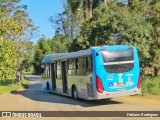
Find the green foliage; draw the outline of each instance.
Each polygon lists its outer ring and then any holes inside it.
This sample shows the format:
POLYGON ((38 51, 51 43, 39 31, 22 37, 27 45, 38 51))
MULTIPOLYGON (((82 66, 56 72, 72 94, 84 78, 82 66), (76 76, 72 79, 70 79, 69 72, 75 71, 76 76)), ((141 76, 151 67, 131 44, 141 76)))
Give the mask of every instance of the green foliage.
POLYGON ((60 34, 56 34, 53 39, 48 39, 44 36, 41 37, 38 41, 34 48, 34 67, 37 74, 40 74, 41 70, 40 72, 41 68, 41 62, 45 55, 49 54, 58 53, 64 53, 68 52, 70 44, 71 44, 71 39, 66 37, 65 36, 60 34))
POLYGON ((81 33, 76 39, 76 44, 80 46, 83 49, 91 47, 89 46, 106 45, 117 45, 121 44, 130 45, 136 46, 138 48, 140 61, 141 62, 142 72, 145 74, 157 76, 157 74, 160 68, 160 63, 159 65, 160 57, 160 33, 160 22, 159 15, 160 3, 158 2, 152 2, 154 3, 135 0, 131 2, 130 3, 127 9, 124 5, 122 5, 115 2, 109 3, 104 6, 101 6, 93 10, 93 17, 84 21, 81 26, 81 33))
POLYGON ((93 9, 94 9, 99 6, 103 3, 106 4, 107 1, 105 0, 67 0, 68 5, 70 8, 70 9, 75 16, 78 12, 79 11, 83 13, 83 17, 84 19, 91 18, 92 17, 92 13, 93 9))
POLYGON ((14 84, 13 85, 13 81, 7 80, 4 82, 0 81, 0 96, 2 94, 9 93, 13 91, 15 91, 21 88, 27 88, 29 84, 29 81, 26 79, 25 78, 19 86, 19 83, 18 82, 14 84))
POLYGON ((52 40, 48 41, 50 45, 51 51, 53 53, 64 53, 68 52, 69 47, 71 43, 71 39, 64 36, 60 34, 58 34, 54 36, 52 40))
POLYGON ((79 43, 84 46, 84 42, 86 46, 86 48, 90 46, 102 45, 106 44, 108 45, 121 44, 132 45, 137 46, 140 52, 141 60, 142 61, 149 57, 148 50, 149 52, 150 46, 149 48, 150 40, 150 35, 153 28, 152 28, 151 24, 147 23, 145 23, 143 15, 140 13, 128 11, 125 7, 121 7, 116 4, 110 4, 107 6, 103 6, 95 10, 93 14, 94 18, 84 22, 81 29, 82 31, 82 36, 78 38, 79 43))
POLYGON ((32 21, 29 17, 27 11, 26 13, 27 6, 25 5, 19 5, 19 0, 11 0, 3 1, 5 0, 0 0, 0 31, 0 37, 3 37, 3 39, 7 39, 15 41, 17 41, 15 40, 21 36, 24 36, 24 33, 27 34, 26 32, 29 31, 29 32, 33 32, 34 27, 33 26, 32 21))
POLYGON ((19 45, 22 47, 19 47, 18 52, 19 57, 19 61, 17 62, 19 62, 18 66, 17 66, 19 70, 27 71, 31 71, 32 67, 33 59, 33 43, 30 41, 26 41, 22 40, 24 41, 19 41, 19 45))
POLYGON ((34 67, 37 74, 40 74, 41 70, 40 72, 41 66, 41 61, 45 55, 51 53, 51 49, 50 46, 47 41, 47 37, 46 39, 45 36, 42 36, 37 42, 37 43, 34 48, 34 67))
POLYGON ((81 7, 82 3, 83 0, 67 0, 68 3, 71 10, 74 14, 78 11, 76 10, 79 9, 81 7))
POLYGON ((145 95, 151 94, 154 95, 160 95, 160 78, 152 77, 143 77, 142 82, 142 86, 141 84, 142 88, 142 93, 145 95))
POLYGON ((57 31, 61 28, 65 32, 61 32, 62 34, 65 33, 66 40, 69 37, 71 37, 73 41, 70 45, 69 52, 88 48, 92 46, 103 45, 119 45, 121 44, 134 46, 138 48, 139 55, 142 74, 153 76, 158 76, 160 71, 160 14, 159 16, 160 10, 160 2, 157 0, 148 1, 144 0, 130 0, 128 5, 124 5, 122 1, 120 4, 117 0, 111 2, 104 0, 91 0, 83 0, 79 1, 75 0, 68 0, 67 2, 68 4, 64 7, 65 11, 61 14, 61 18, 56 21, 61 21, 62 24, 56 24, 60 25, 57 31), (92 17, 85 17, 82 15, 88 14, 92 13, 92 17), (93 13, 90 11, 92 7, 93 13), (67 22, 67 27, 66 25, 67 22))
POLYGON ((11 79, 9 80, 14 79, 16 79, 16 69, 17 61, 16 63, 17 59, 17 53, 16 55, 17 48, 13 42, 8 40, 4 40, 0 39, 0 62, 1 60, 0 65, 0 80, 11 79))
POLYGON ((32 46, 32 42, 26 41, 23 39, 27 37, 27 41, 29 38, 31 33, 32 35, 35 30, 36 30, 32 23, 32 20, 30 19, 28 14, 26 10, 27 10, 27 6, 25 5, 21 5, 19 4, 20 0, 0 0, 0 45, 2 45, 2 47, 0 47, 0 57, 1 61, 0 66, 0 79, 15 79, 16 71, 17 70, 21 70, 19 69, 24 68, 28 69, 31 63, 32 59, 30 49, 28 49, 28 46, 32 46), (10 41, 12 40, 13 42, 10 41), (24 66, 21 65, 23 64, 24 66))

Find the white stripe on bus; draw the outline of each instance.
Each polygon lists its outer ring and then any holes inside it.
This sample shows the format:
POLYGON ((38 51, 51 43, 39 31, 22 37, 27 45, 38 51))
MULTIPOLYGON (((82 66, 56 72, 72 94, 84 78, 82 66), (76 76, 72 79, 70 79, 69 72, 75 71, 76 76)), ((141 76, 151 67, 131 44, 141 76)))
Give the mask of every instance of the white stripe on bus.
POLYGON ((134 63, 134 61, 122 61, 118 62, 112 62, 104 63, 104 65, 114 65, 121 64, 134 63))

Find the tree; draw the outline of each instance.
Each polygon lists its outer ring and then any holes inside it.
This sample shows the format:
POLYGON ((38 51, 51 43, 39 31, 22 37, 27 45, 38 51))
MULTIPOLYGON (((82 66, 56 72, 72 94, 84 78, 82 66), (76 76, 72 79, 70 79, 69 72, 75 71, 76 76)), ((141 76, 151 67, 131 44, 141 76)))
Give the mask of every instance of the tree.
POLYGON ((51 52, 54 53, 67 53, 69 49, 69 47, 71 43, 71 39, 64 36, 65 35, 60 34, 56 34, 52 39, 48 41, 50 45, 51 49, 51 52))
POLYGON ((21 41, 21 43, 18 43, 22 46, 19 48, 19 60, 18 58, 19 62, 18 60, 19 63, 17 67, 21 70, 28 71, 32 72, 33 58, 33 43, 30 41, 21 41))
POLYGON ((19 1, 20 0, 11 0, 7 1, 3 0, 0 0, 0 32, 0 37, 7 40, 13 40, 15 42, 20 39, 20 37, 27 33, 27 31, 32 34, 35 29, 35 28, 32 23, 32 21, 29 17, 27 11, 26 13, 27 6, 25 5, 18 5, 19 1))
MULTIPOLYGON (((105 44, 110 45, 117 45, 121 44, 130 45, 136 46, 138 48, 141 66, 142 73, 148 75, 157 76, 160 69, 160 39, 160 2, 157 0, 150 1, 142 0, 135 0, 129 1, 128 6, 123 2, 119 3, 118 1, 114 1, 110 2, 109 0, 83 0, 79 1, 75 0, 68 0, 68 4, 69 8, 68 10, 72 16, 68 16, 64 13, 66 15, 64 20, 67 20, 71 18, 77 18, 82 15, 78 11, 82 10, 85 19, 77 19, 79 28, 79 34, 73 34, 74 38, 70 47, 68 51, 76 51, 80 49, 86 49, 92 46, 103 45, 105 44), (92 15, 94 17, 85 17, 90 14, 91 7, 93 12, 92 15), (89 4, 92 3, 92 5, 89 4)), ((72 25, 76 22, 72 21, 72 25)))
POLYGON ((143 15, 146 19, 145 18, 146 23, 151 23, 151 24, 153 28, 151 36, 152 38, 152 42, 151 40, 149 55, 150 53, 150 58, 148 58, 148 60, 142 70, 146 74, 157 76, 159 71, 160 71, 160 63, 159 65, 160 57, 160 33, 160 15, 159 17, 160 9, 160 2, 157 0, 150 1, 138 0, 132 0, 134 1, 129 1, 129 9, 132 10, 143 13, 143 15))
POLYGON ((77 11, 82 5, 83 0, 67 0, 67 2, 73 14, 76 14, 77 11))
POLYGON ((88 18, 89 16, 89 18, 92 17, 92 0, 67 0, 68 3, 71 10, 73 14, 77 14, 77 11, 80 10, 81 12, 80 8, 84 9, 82 10, 84 15, 84 19, 88 18))
POLYGON ((51 49, 49 43, 48 45, 47 38, 44 36, 42 36, 37 42, 37 43, 34 47, 34 63, 33 63, 35 70, 36 74, 40 74, 41 73, 40 69, 41 71, 41 61, 45 55, 49 54, 50 52, 51 54, 51 49))
POLYGON ((160 68, 160 63, 159 65, 160 57, 160 33, 160 20, 159 14, 160 10, 160 2, 156 0, 154 1, 147 1, 149 2, 138 0, 132 0, 134 1, 129 1, 129 4, 127 10, 125 6, 121 4, 117 4, 116 2, 112 3, 107 3, 106 6, 102 6, 98 8, 95 9, 93 15, 94 17, 90 19, 84 21, 84 22, 81 27, 81 34, 77 39, 78 42, 82 48, 87 48, 91 46, 97 45, 101 45, 106 44, 111 45, 120 44, 133 45, 137 47, 139 51, 141 66, 143 74, 152 75, 157 76, 160 68))
POLYGON ((0 62, 1 60, 0 65, 0 80, 12 80, 16 79, 16 69, 17 61, 16 63, 17 59, 17 53, 16 55, 17 48, 13 42, 12 41, 0 39, 0 62))
POLYGON ((146 21, 152 24, 153 28, 153 30, 151 36, 152 38, 150 53, 151 56, 148 63, 148 70, 152 70, 152 75, 157 76, 160 71, 160 14, 159 16, 160 10, 160 1, 158 0, 154 0, 152 1, 148 1, 148 5, 146 10, 145 8, 145 13, 147 16, 147 17, 146 21))
POLYGON ((23 50, 26 48, 26 44, 30 42, 28 41, 24 41, 26 36, 32 35, 35 30, 35 28, 33 24, 31 18, 30 20, 29 16, 27 12, 26 13, 27 7, 26 5, 19 5, 20 0, 0 0, 0 40, 2 47, 0 47, 1 54, 0 56, 1 60, 0 69, 0 73, 2 73, 2 79, 15 79, 12 77, 16 75, 15 72, 20 69, 20 65, 23 60, 29 58, 24 58, 25 54, 26 54, 26 50, 23 50))
MULTIPOLYGON (((81 27, 81 35, 77 37, 78 44, 83 48, 83 49, 88 48, 91 46, 104 45, 104 44, 111 45, 119 44, 132 45, 137 47, 139 51, 140 60, 141 62, 141 66, 144 71, 149 67, 154 69, 154 66, 155 64, 157 70, 159 63, 158 65, 159 49, 158 50, 159 46, 158 38, 154 38, 160 34, 156 32, 158 25, 159 22, 154 22, 160 19, 154 17, 154 20, 152 15, 146 16, 145 11, 143 11, 150 7, 146 7, 148 3, 141 2, 141 7, 135 8, 131 8, 125 9, 127 8, 116 3, 109 3, 105 6, 102 6, 94 10, 93 15, 94 17, 90 19, 84 21, 81 27), (153 21, 148 21, 152 19, 153 21)), ((149 73, 145 73, 148 74, 154 74, 155 72, 153 69, 153 72, 149 73)))
MULTIPOLYGON (((51 16, 50 19, 51 22, 54 28, 56 28, 56 30, 55 34, 62 34, 66 36, 68 38, 72 38, 70 39, 75 40, 76 38, 76 36, 80 35, 80 25, 83 20, 82 18, 87 18, 89 15, 91 18, 92 14, 92 10, 97 7, 101 4, 103 0, 67 0, 67 3, 63 3, 64 11, 63 13, 58 13, 56 16, 56 17, 51 16), (82 9, 81 8, 86 10, 79 10, 82 9), (83 16, 82 14, 83 11, 83 16)), ((76 43, 75 41, 74 43, 76 43)))
POLYGON ((81 16, 79 15, 74 15, 71 11, 68 5, 64 4, 63 3, 64 11, 63 13, 58 13, 55 17, 51 16, 50 18, 50 22, 51 22, 54 28, 56 28, 56 30, 55 34, 62 34, 68 38, 71 38, 73 40, 76 36, 77 35, 78 35, 80 31, 79 27, 80 29, 80 22, 81 16))
POLYGON ((52 39, 48 39, 44 36, 43 36, 39 39, 37 43, 34 47, 34 67, 37 74, 40 74, 41 70, 40 72, 41 68, 41 62, 45 55, 49 54, 60 53, 68 53, 69 49, 69 47, 71 43, 72 40, 61 34, 56 34, 52 39))
POLYGON ((84 17, 84 19, 89 18, 93 17, 92 16, 92 13, 93 9, 94 9, 102 4, 102 3, 106 5, 107 1, 108 0, 67 0, 68 3, 73 14, 77 14, 78 11, 83 11, 84 17), (82 7, 83 10, 81 10, 82 7))

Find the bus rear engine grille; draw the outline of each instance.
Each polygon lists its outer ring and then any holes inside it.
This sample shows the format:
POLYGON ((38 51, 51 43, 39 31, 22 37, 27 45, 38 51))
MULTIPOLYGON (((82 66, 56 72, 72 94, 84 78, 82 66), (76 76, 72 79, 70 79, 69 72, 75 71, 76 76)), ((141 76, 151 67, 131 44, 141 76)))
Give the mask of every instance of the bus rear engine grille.
POLYGON ((87 83, 87 91, 88 97, 94 97, 94 92, 93 83, 87 83))

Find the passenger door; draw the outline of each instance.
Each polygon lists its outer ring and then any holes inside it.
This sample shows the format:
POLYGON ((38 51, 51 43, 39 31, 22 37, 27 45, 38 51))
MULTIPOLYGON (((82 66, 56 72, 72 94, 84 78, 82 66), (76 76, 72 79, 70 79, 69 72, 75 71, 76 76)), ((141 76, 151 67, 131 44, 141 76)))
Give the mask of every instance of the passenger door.
POLYGON ((63 93, 67 93, 67 86, 68 88, 67 83, 67 62, 66 61, 62 61, 61 63, 62 67, 62 83, 63 89, 63 93))
POLYGON ((51 76, 52 86, 52 90, 55 91, 56 89, 56 83, 55 70, 55 63, 51 63, 51 76))

